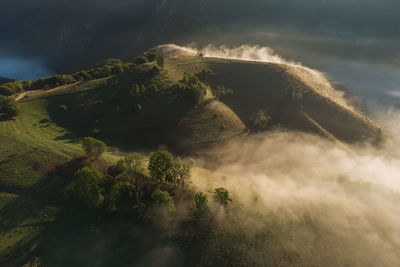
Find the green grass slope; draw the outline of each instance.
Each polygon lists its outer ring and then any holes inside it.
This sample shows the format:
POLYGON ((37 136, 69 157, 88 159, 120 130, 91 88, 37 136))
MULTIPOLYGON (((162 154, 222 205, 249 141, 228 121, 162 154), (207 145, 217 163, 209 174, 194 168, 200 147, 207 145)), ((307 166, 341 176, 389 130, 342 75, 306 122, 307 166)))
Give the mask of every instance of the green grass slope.
POLYGON ((172 72, 177 76, 184 71, 197 72, 206 67, 216 73, 210 77, 209 84, 214 87, 221 85, 233 89, 234 94, 224 99, 224 103, 235 112, 242 121, 246 123, 260 110, 264 111, 271 115, 273 122, 290 129, 313 132, 327 136, 324 132, 342 141, 351 142, 371 141, 376 142, 381 138, 382 132, 379 126, 355 109, 344 104, 342 99, 337 99, 329 96, 330 92, 324 94, 325 86, 317 83, 309 83, 301 78, 319 78, 298 67, 280 64, 244 61, 226 59, 187 56, 171 57, 172 72), (300 94, 300 97, 293 97, 292 94, 300 94), (301 77, 296 76, 300 72, 301 77))
MULTIPOLYGON (((91 136, 101 139, 110 146, 126 152, 142 150, 149 151, 164 145, 178 153, 192 153, 201 152, 245 134, 249 117, 262 110, 270 114, 274 123, 291 129, 315 132, 335 140, 352 141, 377 140, 381 133, 380 128, 361 114, 346 107, 320 92, 319 88, 314 88, 297 77, 286 65, 282 65, 180 55, 167 56, 164 69, 159 72, 153 72, 154 63, 146 63, 115 76, 67 85, 53 89, 26 92, 17 97, 20 114, 13 121, 0 116, 0 266, 20 266, 27 261, 34 262, 37 254, 49 266, 62 265, 58 259, 67 259, 71 255, 77 255, 63 266, 72 266, 78 262, 83 265, 99 254, 91 250, 85 255, 78 254, 78 250, 89 250, 94 242, 98 242, 99 234, 92 231, 97 219, 90 214, 81 214, 77 217, 77 213, 62 204, 62 191, 69 179, 57 177, 54 170, 82 153, 79 142, 82 137, 91 136), (215 72, 207 82, 213 87, 223 85, 234 90, 234 94, 223 99, 223 103, 214 99, 209 90, 204 101, 195 107, 173 101, 167 90, 180 79, 185 71, 194 74, 206 68, 215 72), (155 95, 133 96, 129 93, 134 84, 148 86, 156 85, 159 91, 155 95), (302 98, 292 98, 291 92, 301 92, 302 98), (60 109, 61 105, 65 105, 68 109, 60 109), (138 104, 143 108, 138 111, 138 104)), ((100 225, 101 236, 110 237, 116 235, 113 242, 107 244, 104 251, 111 250, 112 243, 117 245, 124 240, 125 231, 114 232, 121 225, 128 229, 131 222, 124 220, 119 223, 100 225)), ((129 242, 141 242, 148 237, 140 233, 152 232, 145 227, 136 229, 120 253, 127 256, 133 249, 138 256, 154 245, 150 241, 144 249, 129 247, 129 242)), ((118 253, 109 256, 110 264, 120 258, 118 253)), ((114 156, 106 153, 106 158, 111 160, 114 156)))

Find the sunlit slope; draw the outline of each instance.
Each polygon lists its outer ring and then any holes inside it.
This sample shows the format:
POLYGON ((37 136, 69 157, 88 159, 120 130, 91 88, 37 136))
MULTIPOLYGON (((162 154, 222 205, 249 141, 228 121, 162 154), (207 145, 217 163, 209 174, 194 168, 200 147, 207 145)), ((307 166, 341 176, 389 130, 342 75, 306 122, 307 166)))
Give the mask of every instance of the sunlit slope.
POLYGON ((245 133, 250 117, 261 111, 269 114, 273 120, 271 126, 316 133, 334 140, 353 142, 368 140, 374 142, 381 138, 382 132, 379 127, 359 112, 346 104, 339 94, 327 91, 323 84, 314 73, 302 68, 288 65, 201 57, 176 53, 167 55, 165 67, 153 73, 154 62, 143 64, 117 76, 69 85, 57 89, 42 92, 30 93, 21 101, 25 103, 46 101, 46 110, 52 123, 67 130, 69 135, 79 137, 94 136, 103 140, 109 145, 125 151, 140 149, 155 149, 163 145, 177 152, 194 152, 210 145, 219 144, 245 133), (181 79, 184 72, 194 74, 209 68, 213 73, 206 82, 213 88, 221 85, 233 89, 234 93, 220 101, 214 100, 210 90, 203 102, 194 107, 173 101, 168 93, 169 88, 181 79), (134 84, 149 86, 155 84, 158 88, 158 93, 154 95, 140 96, 131 96, 131 89, 134 84), (65 111, 59 110, 63 104, 69 109, 65 111), (140 104, 140 111, 136 110, 140 104))
POLYGON ((280 125, 290 129, 314 132, 329 137, 333 137, 342 141, 355 142, 367 140, 375 142, 381 138, 382 132, 377 125, 360 112, 346 103, 340 92, 327 91, 327 86, 322 83, 329 82, 325 79, 321 81, 319 76, 310 70, 304 68, 282 64, 256 62, 236 60, 196 57, 185 55, 170 58, 170 70, 174 71, 176 78, 184 71, 197 72, 204 68, 210 69, 216 74, 210 76, 209 82, 213 87, 221 85, 234 90, 234 94, 226 98, 223 102, 236 113, 243 122, 247 123, 251 117, 261 110, 270 114, 275 125, 280 125))

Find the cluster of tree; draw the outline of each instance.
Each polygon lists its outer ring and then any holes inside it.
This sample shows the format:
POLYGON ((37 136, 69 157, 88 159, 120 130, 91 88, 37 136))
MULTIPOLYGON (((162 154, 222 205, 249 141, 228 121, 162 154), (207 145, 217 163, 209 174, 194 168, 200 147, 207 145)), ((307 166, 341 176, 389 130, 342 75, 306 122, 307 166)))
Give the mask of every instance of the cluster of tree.
POLYGON ((15 100, 9 97, 0 95, 0 113, 5 115, 11 118, 17 116, 18 112, 18 109, 17 104, 15 100))
POLYGON ((0 95, 11 95, 18 92, 26 90, 49 89, 57 87, 62 85, 71 84, 77 82, 90 80, 95 79, 102 78, 121 73, 132 67, 133 65, 132 63, 128 63, 124 64, 122 61, 114 59, 105 60, 103 65, 98 65, 93 68, 69 74, 55 75, 53 76, 32 81, 29 80, 25 81, 15 81, 1 85, 0 88, 0 95))
POLYGON ((158 91, 159 89, 157 85, 155 84, 150 84, 150 85, 146 87, 144 84, 140 85, 135 83, 136 84, 133 84, 130 91, 130 95, 134 97, 142 96, 140 97, 155 95, 158 91))
POLYGON ((148 52, 143 55, 139 56, 137 56, 134 60, 135 64, 140 65, 150 62, 154 62, 155 61, 158 67, 163 68, 164 66, 165 59, 164 55, 155 53, 156 52, 148 52))
POLYGON ((177 84, 173 86, 173 89, 179 99, 191 105, 195 105, 201 102, 205 96, 206 94, 206 85, 202 83, 196 75, 192 75, 185 72, 182 78, 177 84))
POLYGON ((272 121, 271 116, 264 112, 265 111, 260 110, 254 116, 250 117, 249 122, 249 129, 253 131, 262 131, 267 130, 270 125, 271 119, 272 121))
MULTIPOLYGON (((144 156, 139 153, 132 153, 120 160, 105 174, 98 171, 89 165, 80 169, 74 174, 73 181, 66 189, 66 195, 71 200, 92 209, 99 209, 107 213, 116 213, 137 216, 144 215, 147 209, 155 210, 165 218, 170 218, 176 211, 174 196, 176 192, 184 192, 185 187, 190 179, 190 171, 191 165, 173 157, 168 151, 159 151, 151 153, 147 169, 150 176, 146 174, 144 164, 144 156)), ((193 195, 193 203, 190 210, 193 219, 200 219, 210 215, 210 208, 208 202, 208 197, 203 191, 193 195)), ((105 144, 93 138, 85 138, 82 145, 89 158, 98 157, 105 149, 105 144)), ((216 188, 213 194, 213 199, 218 205, 228 209, 232 201, 228 191, 223 188, 216 188)))

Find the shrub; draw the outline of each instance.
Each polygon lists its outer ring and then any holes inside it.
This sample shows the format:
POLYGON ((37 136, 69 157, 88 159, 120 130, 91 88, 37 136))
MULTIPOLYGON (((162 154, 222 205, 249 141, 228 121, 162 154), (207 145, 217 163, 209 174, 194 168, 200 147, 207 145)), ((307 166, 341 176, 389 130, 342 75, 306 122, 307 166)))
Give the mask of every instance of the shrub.
POLYGON ((87 137, 82 140, 82 146, 87 156, 91 157, 96 159, 97 158, 101 156, 106 150, 106 146, 104 142, 101 141, 91 137, 87 137))
POLYGON ((176 211, 173 198, 171 196, 167 191, 158 190, 154 192, 151 197, 152 199, 152 203, 156 206, 164 208, 166 208, 167 211, 169 215, 172 215, 176 211))
POLYGON ((226 189, 221 187, 222 188, 219 188, 215 189, 213 196, 214 200, 221 205, 226 206, 224 207, 229 207, 230 203, 231 205, 232 200, 229 193, 226 189))
POLYGON ((19 111, 18 110, 17 104, 15 100, 6 96, 0 96, 0 113, 4 114, 11 118, 17 116, 19 111))

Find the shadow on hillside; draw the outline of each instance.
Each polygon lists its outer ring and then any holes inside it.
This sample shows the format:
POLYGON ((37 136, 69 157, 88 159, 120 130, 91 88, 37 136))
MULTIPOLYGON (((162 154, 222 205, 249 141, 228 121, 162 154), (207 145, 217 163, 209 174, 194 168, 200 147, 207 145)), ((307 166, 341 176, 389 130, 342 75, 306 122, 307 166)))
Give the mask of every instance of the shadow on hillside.
POLYGON ((15 118, 11 118, 7 115, 3 114, 0 114, 0 122, 8 121, 12 121, 16 119, 15 118))

